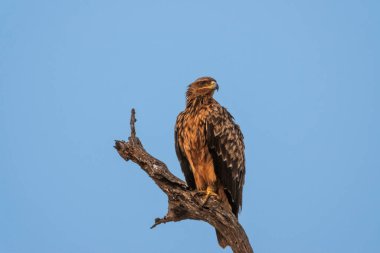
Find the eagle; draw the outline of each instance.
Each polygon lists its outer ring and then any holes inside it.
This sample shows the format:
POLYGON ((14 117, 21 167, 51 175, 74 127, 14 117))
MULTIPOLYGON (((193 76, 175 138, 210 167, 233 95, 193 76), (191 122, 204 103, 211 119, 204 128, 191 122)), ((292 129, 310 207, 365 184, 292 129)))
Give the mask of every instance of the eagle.
MULTIPOLYGON (((219 199, 225 208, 229 209, 237 218, 242 206, 242 194, 245 177, 245 157, 243 137, 240 127, 236 124, 232 115, 213 98, 214 91, 219 90, 219 85, 215 79, 211 77, 202 77, 197 79, 189 85, 186 94, 186 108, 177 117, 175 127, 175 147, 177 156, 188 187, 193 190, 204 192, 206 195, 205 203, 212 194, 219 199)), ((224 249, 228 244, 221 232, 216 231, 218 241, 220 246, 224 249)))

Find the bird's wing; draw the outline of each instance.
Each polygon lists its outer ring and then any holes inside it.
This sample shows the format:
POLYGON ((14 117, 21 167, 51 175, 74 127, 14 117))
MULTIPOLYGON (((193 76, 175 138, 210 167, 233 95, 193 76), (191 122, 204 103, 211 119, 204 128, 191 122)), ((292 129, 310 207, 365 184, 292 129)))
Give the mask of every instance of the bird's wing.
POLYGON ((224 108, 218 104, 211 107, 212 112, 208 116, 206 127, 208 149, 212 155, 214 162, 215 172, 219 181, 221 182, 227 193, 233 212, 236 216, 241 208, 242 204, 242 191, 244 183, 245 173, 245 160, 243 136, 239 126, 234 121, 234 119, 230 113, 224 108))
POLYGON ((182 127, 183 127, 182 122, 183 115, 184 114, 180 113, 177 118, 177 119, 175 127, 175 132, 174 136, 175 140, 175 148, 178 159, 180 163, 181 168, 188 186, 191 189, 196 189, 194 177, 188 160, 187 159, 183 150, 181 147, 183 147, 183 142, 184 140, 181 135, 182 127))

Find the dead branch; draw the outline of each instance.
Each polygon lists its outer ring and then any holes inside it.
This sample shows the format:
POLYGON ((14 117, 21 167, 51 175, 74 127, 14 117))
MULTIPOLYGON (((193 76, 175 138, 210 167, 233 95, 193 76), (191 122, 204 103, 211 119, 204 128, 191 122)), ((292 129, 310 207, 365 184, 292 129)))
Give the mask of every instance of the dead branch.
POLYGON ((115 147, 121 157, 127 161, 130 160, 139 165, 154 181, 158 186, 168 197, 168 212, 164 218, 156 218, 155 222, 151 228, 153 228, 161 224, 174 221, 175 222, 187 219, 200 220, 207 222, 221 232, 232 249, 234 253, 254 253, 244 230, 232 212, 225 209, 217 198, 211 197, 204 205, 204 195, 199 192, 189 190, 185 182, 176 177, 170 172, 165 164, 152 156, 144 149, 140 141, 136 136, 135 125, 136 120, 135 115, 135 110, 132 109, 130 122, 131 134, 127 142, 123 141, 115 141, 115 147))

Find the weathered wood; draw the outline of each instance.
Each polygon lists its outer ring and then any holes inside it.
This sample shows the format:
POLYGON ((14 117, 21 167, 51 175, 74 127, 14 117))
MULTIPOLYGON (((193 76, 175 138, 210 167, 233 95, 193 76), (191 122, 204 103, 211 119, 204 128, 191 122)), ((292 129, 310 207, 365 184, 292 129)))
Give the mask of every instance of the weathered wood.
POLYGON ((172 174, 164 163, 152 156, 144 149, 142 144, 136 136, 135 125, 136 120, 135 115, 135 110, 132 108, 130 124, 131 130, 131 135, 128 139, 128 142, 115 140, 115 147, 121 157, 127 161, 130 160, 140 166, 153 180, 158 186, 168 197, 168 210, 167 215, 163 218, 156 218, 155 222, 151 228, 153 228, 161 224, 174 221, 175 222, 187 219, 200 220, 207 222, 222 233, 234 253, 254 253, 249 241, 247 235, 235 216, 231 211, 224 208, 219 200, 212 195, 206 203, 203 203, 205 197, 203 193, 189 190, 185 182, 181 180, 172 174))

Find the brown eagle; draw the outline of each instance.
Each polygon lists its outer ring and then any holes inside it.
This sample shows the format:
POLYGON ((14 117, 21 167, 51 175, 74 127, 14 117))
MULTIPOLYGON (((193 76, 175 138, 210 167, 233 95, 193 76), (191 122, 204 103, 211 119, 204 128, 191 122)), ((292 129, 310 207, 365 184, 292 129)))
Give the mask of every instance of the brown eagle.
MULTIPOLYGON (((225 207, 229 209, 238 217, 238 213, 242 205, 242 193, 245 175, 245 159, 243 137, 240 128, 234 121, 232 115, 213 98, 214 91, 219 88, 216 80, 210 77, 201 77, 189 85, 186 94, 186 109, 178 115, 175 127, 175 143, 176 153, 178 158, 187 183, 190 189, 206 192, 206 202, 210 195, 216 195, 221 201, 225 207)), ((219 244, 224 248, 227 246, 227 242, 220 232, 216 231, 219 244)))

